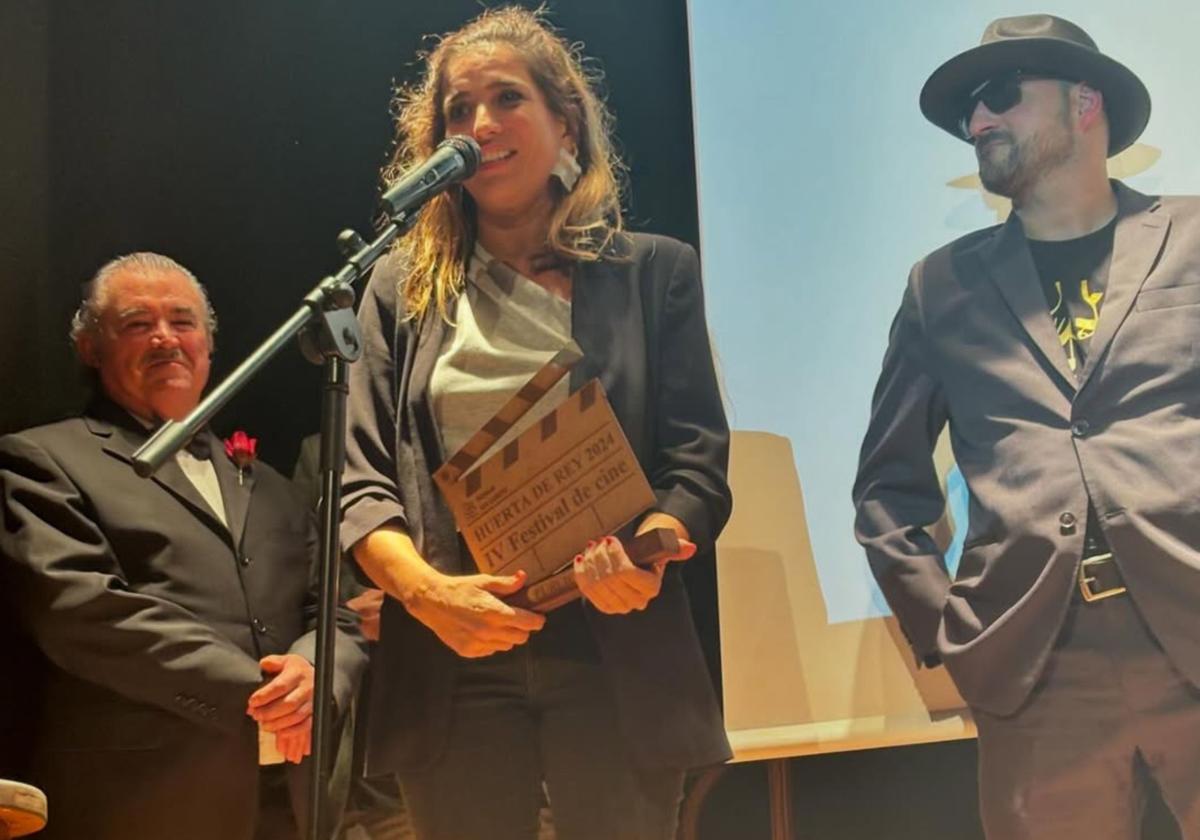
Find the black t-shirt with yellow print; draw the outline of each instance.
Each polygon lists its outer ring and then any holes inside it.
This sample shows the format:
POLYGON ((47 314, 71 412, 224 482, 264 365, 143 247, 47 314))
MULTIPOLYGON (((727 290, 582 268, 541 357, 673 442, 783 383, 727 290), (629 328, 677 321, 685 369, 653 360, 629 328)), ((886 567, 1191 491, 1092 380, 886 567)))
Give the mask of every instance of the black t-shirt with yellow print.
MULTIPOLYGON (((1091 338, 1097 328, 1101 316, 1113 246, 1116 218, 1108 225, 1086 236, 1064 241, 1029 240, 1029 245, 1053 321, 1070 368, 1078 378, 1084 367, 1091 338)), ((1091 556, 1109 551, 1094 509, 1089 499, 1084 556, 1091 556)))
POLYGON ((1060 241, 1029 240, 1029 246, 1060 341, 1067 355, 1068 365, 1078 376, 1083 369, 1090 339, 1098 326, 1112 252, 1116 218, 1109 224, 1093 233, 1075 239, 1060 241))

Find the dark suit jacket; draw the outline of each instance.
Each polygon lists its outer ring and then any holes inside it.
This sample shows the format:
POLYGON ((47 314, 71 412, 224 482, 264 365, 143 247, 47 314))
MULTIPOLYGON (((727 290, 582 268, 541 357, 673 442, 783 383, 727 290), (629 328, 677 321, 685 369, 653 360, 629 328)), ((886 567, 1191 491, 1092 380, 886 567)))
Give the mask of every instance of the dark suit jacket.
POLYGON ((1019 219, 969 235, 931 254, 914 267, 895 322, 874 399, 854 493, 858 512, 856 531, 881 586, 919 656, 940 655, 969 704, 997 715, 1018 710, 1043 669, 1075 588, 1090 498, 1133 598, 1172 662, 1189 680, 1200 686, 1200 353, 1200 199, 1145 196, 1114 182, 1119 210, 1114 249, 1097 331, 1078 377, 1067 368, 1019 219), (944 502, 930 456, 935 440, 948 421, 955 458, 970 491, 969 526, 956 581, 948 581, 942 556, 924 528, 940 517, 944 502))
MULTIPOLYGON (((86 416, 0 438, 3 527, 0 532, 6 594, 50 664, 31 780, 47 791, 50 811, 48 838, 251 838, 255 827, 258 780, 256 725, 245 713, 249 694, 262 683, 258 658, 291 651, 314 660, 316 600, 311 565, 315 543, 307 507, 295 496, 289 483, 264 463, 250 466, 241 485, 234 467, 212 434, 213 458, 230 525, 227 531, 172 458, 151 481, 135 476, 129 458, 147 435, 127 413, 104 401, 86 416)), ((337 639, 336 699, 345 708, 364 660, 353 618, 346 613, 337 639)))
MULTIPOLYGON (((696 254, 690 247, 663 237, 634 234, 624 239, 614 257, 580 267, 573 285, 572 332, 585 357, 570 373, 572 390, 598 376, 656 495, 659 509, 682 520, 702 552, 709 553, 732 505, 726 479, 728 433, 709 346, 696 254)), ((452 517, 430 476, 445 458, 428 400, 427 387, 446 324, 434 314, 417 324, 398 317, 397 284, 401 274, 395 263, 385 263, 372 278, 358 314, 365 334, 364 357, 350 368, 350 415, 342 539, 345 548, 386 523, 405 527, 427 560, 448 574, 474 572, 474 565, 460 545, 452 517)), ((669 567, 660 594, 644 612, 609 617, 587 608, 587 618, 615 690, 622 726, 634 758, 644 766, 693 767, 726 760, 730 752, 678 569, 669 567)), ((419 767, 437 757, 446 733, 455 655, 396 601, 385 600, 381 641, 373 662, 369 773, 419 767)))

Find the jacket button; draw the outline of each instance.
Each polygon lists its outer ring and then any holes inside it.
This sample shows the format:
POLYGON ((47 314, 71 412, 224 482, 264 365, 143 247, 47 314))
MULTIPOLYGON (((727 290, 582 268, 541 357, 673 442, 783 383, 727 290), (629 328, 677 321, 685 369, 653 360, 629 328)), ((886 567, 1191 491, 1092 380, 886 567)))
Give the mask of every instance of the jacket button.
POLYGON ((1074 534, 1076 529, 1077 518, 1072 512, 1064 512, 1059 516, 1060 530, 1060 534, 1067 536, 1074 534))
POLYGON ((244 567, 248 567, 251 563, 251 559, 248 555, 244 555, 240 557, 240 564, 244 567))
POLYGON ((1081 419, 1073 422, 1070 427, 1072 435, 1077 438, 1085 437, 1090 432, 1090 425, 1086 419, 1081 419))
POLYGON ((261 620, 257 618, 253 618, 251 622, 253 629, 259 633, 264 634, 267 632, 267 627, 261 620))

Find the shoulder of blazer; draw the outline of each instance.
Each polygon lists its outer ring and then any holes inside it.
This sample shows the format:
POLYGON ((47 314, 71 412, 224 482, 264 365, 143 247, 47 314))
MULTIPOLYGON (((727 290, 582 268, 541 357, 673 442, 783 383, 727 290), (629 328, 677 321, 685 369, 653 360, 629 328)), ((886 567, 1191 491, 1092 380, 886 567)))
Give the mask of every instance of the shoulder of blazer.
POLYGON ((598 261, 581 264, 583 276, 594 282, 602 280, 632 283, 644 294, 648 294, 657 299, 664 293, 672 272, 687 252, 696 253, 691 246, 679 240, 664 235, 636 232, 623 232, 618 235, 604 256, 598 261))
POLYGON ((1151 213, 1164 212, 1169 214, 1173 223, 1188 225, 1200 222, 1200 196, 1183 195, 1154 196, 1155 204, 1146 210, 1151 213))
POLYGON ((954 240, 929 253, 916 264, 915 270, 928 266, 939 265, 950 259, 956 259, 969 254, 979 254, 999 240, 1010 222, 1006 222, 973 231, 954 240))
POLYGON ((620 260, 624 259, 636 262, 647 262, 663 259, 672 265, 683 252, 691 247, 682 241, 665 235, 650 233, 626 231, 618 234, 611 249, 612 253, 609 259, 620 260))
POLYGON ((4 485, 3 473, 10 472, 45 482, 63 480, 79 488, 97 487, 104 492, 111 492, 111 469, 118 469, 122 466, 108 451, 115 449, 132 454, 133 444, 127 445, 124 432, 102 420, 87 416, 77 417, 32 427, 0 437, 0 485, 4 485))
POLYGON ((393 250, 381 257, 371 269, 366 285, 373 293, 386 302, 394 303, 398 296, 400 283, 407 273, 407 264, 404 258, 393 250))
POLYGON ((940 300, 948 290, 947 284, 955 283, 953 266, 959 265, 965 260, 977 259, 986 262, 988 252, 1003 236, 1010 223, 998 224, 974 231, 958 238, 929 253, 914 264, 908 278, 909 289, 919 304, 940 300))
POLYGON ((34 446, 44 450, 53 457, 64 457, 78 451, 79 446, 89 440, 95 441, 97 445, 102 445, 111 438, 114 432, 114 427, 106 421, 86 416, 78 416, 13 432, 0 438, 0 447, 6 447, 20 445, 34 446))

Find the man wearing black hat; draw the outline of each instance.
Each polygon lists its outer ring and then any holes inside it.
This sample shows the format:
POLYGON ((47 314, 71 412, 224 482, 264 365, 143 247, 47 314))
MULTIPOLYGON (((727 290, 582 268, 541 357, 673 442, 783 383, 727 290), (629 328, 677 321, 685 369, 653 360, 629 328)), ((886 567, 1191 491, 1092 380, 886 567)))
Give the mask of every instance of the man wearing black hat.
POLYGON ((1135 142, 1149 119, 1150 95, 1132 71, 1102 53, 1080 27, 1047 14, 998 19, 985 30, 981 44, 936 69, 921 92, 921 109, 933 123, 974 146, 984 187, 1014 201, 1008 223, 962 237, 915 264, 891 332, 855 482, 856 530, 877 579, 921 662, 945 662, 979 727, 981 809, 988 838, 1136 837, 1146 788, 1156 783, 1187 839, 1200 836, 1200 200, 1144 196, 1106 177, 1106 160, 1135 142), (955 457, 970 491, 967 533, 956 580, 949 580, 942 551, 926 529, 942 515, 945 503, 930 453, 948 423, 955 457))

